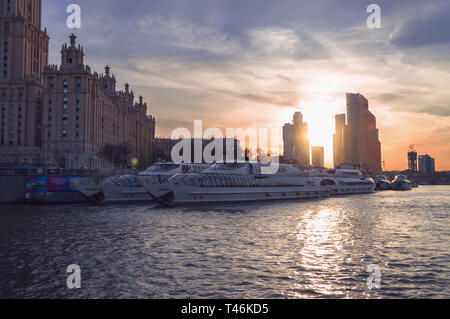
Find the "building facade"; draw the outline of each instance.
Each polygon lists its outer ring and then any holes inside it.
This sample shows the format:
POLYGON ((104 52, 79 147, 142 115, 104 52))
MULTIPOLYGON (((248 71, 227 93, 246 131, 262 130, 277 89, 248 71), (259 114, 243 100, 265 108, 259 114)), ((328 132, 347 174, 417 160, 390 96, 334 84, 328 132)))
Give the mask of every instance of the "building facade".
POLYGON ((0 114, 1 118, 0 125, 0 163, 31 164, 38 164, 40 160, 41 132, 40 124, 42 114, 43 70, 48 61, 48 53, 49 37, 46 30, 41 31, 41 20, 42 0, 0 0, 0 114))
POLYGON ((344 163, 353 164, 363 170, 367 170, 375 174, 381 171, 381 144, 379 140, 379 132, 376 126, 376 117, 368 110, 368 100, 360 94, 347 94, 347 114, 336 115, 336 132, 333 137, 334 155, 334 166, 336 167, 344 163))
POLYGON ((312 164, 313 166, 317 166, 324 167, 324 147, 318 146, 312 146, 311 150, 312 156, 312 164))
POLYGON ((418 164, 417 159, 418 161, 418 155, 416 151, 411 151, 409 152, 408 153, 408 170, 411 172, 417 172, 418 168, 418 164))
POLYGON ((82 46, 76 44, 76 35, 70 35, 70 44, 63 44, 61 51, 61 66, 52 65, 46 66, 44 72, 43 117, 45 165, 55 166, 67 168, 82 168, 97 169, 106 167, 114 161, 102 155, 102 150, 107 146, 120 146, 129 150, 127 156, 138 159, 139 165, 145 166, 150 164, 153 156, 153 141, 155 133, 155 119, 148 115, 148 106, 141 96, 136 104, 134 94, 127 83, 124 90, 116 91, 116 77, 111 74, 109 65, 105 67, 105 74, 99 74, 91 71, 90 67, 84 64, 84 50, 82 46))
POLYGON ((308 124, 303 121, 303 114, 300 112, 296 112, 293 117, 293 121, 284 125, 283 130, 283 135, 284 151, 283 157, 285 161, 292 161, 304 165, 310 165, 310 146, 308 136, 308 124))
POLYGON ((426 155, 420 155, 418 160, 419 164, 419 170, 421 173, 428 174, 435 173, 435 159, 430 156, 428 154, 426 155))

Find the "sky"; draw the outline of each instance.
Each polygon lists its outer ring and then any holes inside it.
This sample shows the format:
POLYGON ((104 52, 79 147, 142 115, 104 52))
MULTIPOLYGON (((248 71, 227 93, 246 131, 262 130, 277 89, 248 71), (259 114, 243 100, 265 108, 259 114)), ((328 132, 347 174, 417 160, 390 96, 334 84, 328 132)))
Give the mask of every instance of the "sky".
POLYGON ((168 137, 175 128, 184 127, 192 130, 194 120, 202 120, 204 128, 216 127, 225 132, 225 128, 266 128, 279 127, 290 121, 294 111, 302 111, 309 125, 311 145, 324 146, 326 164, 332 166, 332 135, 334 131, 334 115, 345 112, 345 93, 362 93, 369 101, 369 109, 376 116, 382 145, 382 157, 386 170, 406 169, 408 145, 415 144, 419 154, 428 154, 436 158, 436 170, 450 170, 450 2, 446 0, 278 0, 130 0, 81 0, 77 2, 60 0, 43 0, 43 23, 50 36, 50 64, 60 64, 60 47, 73 31, 86 52, 85 63, 99 73, 103 73, 105 65, 110 65, 120 88, 128 81, 136 96, 143 95, 150 106, 150 112, 157 120, 157 136, 168 137), (66 8, 71 2, 81 6, 81 29, 68 29, 66 8), (381 7, 381 28, 371 29, 367 27, 367 7, 374 2, 381 7))

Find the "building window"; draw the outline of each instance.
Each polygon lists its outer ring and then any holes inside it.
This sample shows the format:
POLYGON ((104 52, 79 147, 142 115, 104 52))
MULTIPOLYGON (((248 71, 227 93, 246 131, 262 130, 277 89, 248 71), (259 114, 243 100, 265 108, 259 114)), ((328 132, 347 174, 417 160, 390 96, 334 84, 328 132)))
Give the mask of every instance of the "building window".
POLYGON ((77 78, 76 81, 77 92, 81 92, 81 78, 77 78))
POLYGON ((49 78, 49 88, 50 92, 53 92, 54 90, 54 78, 49 78))
POLYGON ((68 82, 69 81, 65 80, 63 82, 63 89, 64 93, 67 93, 68 91, 68 82))

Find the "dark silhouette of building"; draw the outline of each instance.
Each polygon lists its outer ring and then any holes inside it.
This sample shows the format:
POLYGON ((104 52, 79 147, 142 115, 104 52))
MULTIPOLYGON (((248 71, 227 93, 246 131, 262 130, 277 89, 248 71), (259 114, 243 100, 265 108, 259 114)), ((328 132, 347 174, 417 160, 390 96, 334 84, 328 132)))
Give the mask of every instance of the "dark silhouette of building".
POLYGON ((303 121, 303 116, 301 112, 295 112, 292 123, 285 124, 283 128, 283 132, 284 152, 283 157, 285 161, 292 161, 304 165, 310 165, 310 146, 308 136, 308 124, 303 121))
POLYGON ((408 170, 411 172, 417 172, 418 168, 418 164, 417 159, 418 161, 418 156, 416 151, 411 151, 409 152, 408 153, 408 170))
POLYGON ((376 127, 376 117, 368 110, 368 100, 360 94, 347 94, 347 114, 342 114, 336 115, 336 132, 333 137, 334 151, 334 166, 336 167, 343 163, 350 163, 359 167, 363 170, 367 170, 375 174, 381 171, 381 144, 379 141, 379 133, 376 127))
POLYGON ((419 161, 419 170, 421 173, 428 174, 435 173, 435 159, 428 155, 428 154, 426 155, 420 155, 419 158, 418 163, 419 161))
POLYGON ((317 166, 324 167, 324 147, 318 146, 314 146, 311 148, 312 152, 312 165, 317 166))

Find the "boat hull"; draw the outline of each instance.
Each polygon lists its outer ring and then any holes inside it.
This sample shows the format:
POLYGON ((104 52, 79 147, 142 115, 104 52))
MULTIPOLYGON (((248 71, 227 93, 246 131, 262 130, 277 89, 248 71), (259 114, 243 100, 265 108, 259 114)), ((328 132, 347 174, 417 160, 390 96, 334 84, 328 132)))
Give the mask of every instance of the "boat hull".
POLYGON ((404 181, 397 181, 392 184, 392 189, 398 191, 407 191, 412 190, 412 184, 410 182, 404 181))
POLYGON ((128 187, 113 185, 79 185, 75 188, 89 201, 100 202, 104 203, 125 202, 154 202, 154 200, 144 187, 128 187))
POLYGON ((391 188, 391 186, 389 182, 385 181, 378 181, 376 184, 376 188, 374 189, 382 191, 386 190, 390 190, 391 188))
POLYGON ((344 186, 340 185, 342 186, 334 187, 332 190, 331 195, 349 195, 364 194, 373 193, 375 190, 375 185, 362 185, 352 186, 346 185, 344 186))
POLYGON ((226 203, 236 203, 241 202, 289 200, 328 197, 331 192, 331 187, 316 187, 312 186, 298 187, 270 187, 266 188, 250 187, 241 187, 231 188, 223 187, 213 188, 191 187, 172 185, 169 186, 159 185, 144 186, 154 197, 160 199, 171 194, 171 200, 163 204, 179 205, 183 204, 226 203))

